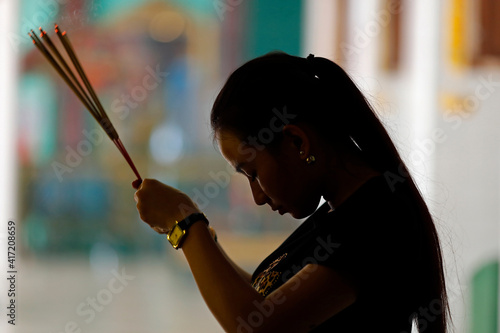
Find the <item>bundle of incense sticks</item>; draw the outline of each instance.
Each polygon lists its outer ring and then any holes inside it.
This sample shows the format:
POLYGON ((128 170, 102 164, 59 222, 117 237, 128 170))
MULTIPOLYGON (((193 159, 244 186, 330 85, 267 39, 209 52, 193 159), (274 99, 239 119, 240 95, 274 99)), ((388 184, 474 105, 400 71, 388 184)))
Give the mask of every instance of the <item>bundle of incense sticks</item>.
POLYGON ((124 157, 132 169, 137 178, 136 182, 141 182, 142 180, 136 168, 110 120, 103 108, 82 67, 76 55, 65 31, 62 34, 57 24, 55 24, 55 31, 80 78, 87 90, 85 90, 63 57, 45 31, 40 26, 40 39, 33 30, 28 34, 32 39, 35 45, 45 57, 88 110, 100 125, 117 147, 124 157), (43 42, 49 47, 46 48, 43 42))

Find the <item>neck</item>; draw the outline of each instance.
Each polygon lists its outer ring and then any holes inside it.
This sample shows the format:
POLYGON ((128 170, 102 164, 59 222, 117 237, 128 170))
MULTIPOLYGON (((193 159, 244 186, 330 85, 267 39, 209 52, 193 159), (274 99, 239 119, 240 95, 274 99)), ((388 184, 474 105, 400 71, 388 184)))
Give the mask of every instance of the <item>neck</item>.
POLYGON ((323 196, 332 209, 339 206, 369 180, 374 177, 381 174, 377 171, 368 166, 364 163, 345 163, 345 166, 339 165, 332 168, 333 172, 329 172, 326 176, 326 185, 323 196))

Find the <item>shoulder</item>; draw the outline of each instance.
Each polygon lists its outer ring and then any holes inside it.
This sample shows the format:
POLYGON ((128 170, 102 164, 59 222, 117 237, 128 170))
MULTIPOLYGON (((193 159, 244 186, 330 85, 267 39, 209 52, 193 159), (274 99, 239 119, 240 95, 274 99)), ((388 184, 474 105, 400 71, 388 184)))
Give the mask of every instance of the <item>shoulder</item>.
POLYGON ((407 184, 399 184, 396 186, 384 175, 380 175, 370 179, 366 182, 331 214, 325 218, 336 219, 338 223, 343 220, 346 227, 355 228, 363 228, 357 230, 361 232, 364 230, 372 232, 374 227, 378 230, 388 227, 392 227, 396 224, 403 226, 418 223, 416 214, 417 208, 416 202, 408 188, 407 184), (400 223, 404 220, 407 223, 400 223))

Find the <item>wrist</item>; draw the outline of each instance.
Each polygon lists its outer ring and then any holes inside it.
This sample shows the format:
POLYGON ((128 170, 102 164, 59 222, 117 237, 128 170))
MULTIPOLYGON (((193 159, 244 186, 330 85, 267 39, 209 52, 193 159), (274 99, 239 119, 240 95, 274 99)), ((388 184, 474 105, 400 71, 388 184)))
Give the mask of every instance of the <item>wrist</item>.
POLYGON ((189 235, 185 235, 187 236, 184 241, 181 248, 184 253, 191 251, 193 253, 199 252, 203 249, 206 249, 208 243, 212 243, 215 244, 213 237, 210 231, 210 227, 203 223, 195 223, 189 231, 189 235))
POLYGON ((213 240, 217 243, 217 236, 216 232, 214 228, 210 226, 208 226, 209 232, 213 240))
POLYGON ((193 213, 182 220, 176 222, 172 229, 167 233, 167 239, 175 249, 181 248, 182 244, 187 237, 190 232, 191 227, 196 224, 199 224, 199 222, 204 222, 206 228, 209 223, 207 217, 202 213, 193 213))

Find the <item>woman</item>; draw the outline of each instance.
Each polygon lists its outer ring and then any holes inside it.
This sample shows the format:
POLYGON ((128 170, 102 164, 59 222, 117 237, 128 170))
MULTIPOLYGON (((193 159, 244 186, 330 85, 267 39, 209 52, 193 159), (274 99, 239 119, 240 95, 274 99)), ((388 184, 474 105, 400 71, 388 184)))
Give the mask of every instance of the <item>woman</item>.
POLYGON ((281 214, 288 213, 296 219, 308 217, 277 250, 264 260, 251 276, 228 258, 216 241, 206 219, 187 195, 154 180, 145 179, 135 195, 141 218, 160 233, 167 233, 172 244, 183 250, 198 286, 209 308, 225 330, 231 332, 409 332, 414 321, 420 332, 445 332, 449 313, 440 247, 437 233, 427 207, 387 133, 361 93, 345 72, 333 62, 311 55, 305 59, 279 52, 271 53, 246 63, 231 75, 215 101, 211 115, 211 122, 216 140, 225 159, 247 178, 256 204, 267 205, 281 214), (327 202, 317 209, 322 196, 327 202))

